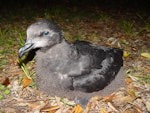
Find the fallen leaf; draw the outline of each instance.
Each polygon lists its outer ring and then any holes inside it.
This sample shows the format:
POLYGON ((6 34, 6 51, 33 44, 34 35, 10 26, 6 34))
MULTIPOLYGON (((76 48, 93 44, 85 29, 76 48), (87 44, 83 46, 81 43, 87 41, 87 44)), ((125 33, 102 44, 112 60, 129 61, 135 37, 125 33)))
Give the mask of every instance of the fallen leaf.
POLYGON ((5 86, 0 84, 0 90, 4 90, 5 86))
POLYGON ((118 96, 117 94, 113 100, 112 100, 115 106, 125 105, 125 104, 130 102, 131 104, 132 102, 135 98, 131 97, 130 95, 126 96, 124 96, 120 94, 118 96))
POLYGON ((8 89, 7 88, 4 92, 4 94, 8 95, 9 93, 10 95, 10 90, 8 89))
POLYGON ((140 113, 142 112, 142 108, 136 104, 134 104, 134 105, 136 109, 134 110, 140 113))
POLYGON ((66 112, 62 112, 62 111, 63 110, 59 109, 55 112, 47 112, 50 113, 64 113, 66 112))
POLYGON ((10 84, 10 81, 8 77, 6 77, 2 84, 2 85, 7 86, 10 84))
POLYGON ((111 94, 111 95, 103 97, 103 99, 102 100, 106 102, 107 100, 107 102, 112 101, 115 95, 116 94, 111 94))
POLYGON ((129 84, 133 82, 131 78, 126 78, 125 81, 128 85, 129 84))
POLYGON ((107 46, 111 46, 111 43, 107 42, 106 44, 107 46))
POLYGON ((29 105, 30 110, 39 109, 40 110, 41 105, 34 103, 30 104, 29 105))
POLYGON ((35 102, 33 103, 26 103, 31 111, 39 111, 40 113, 40 111, 45 105, 44 101, 43 103, 42 101, 40 104, 35 102))
POLYGON ((76 105, 75 108, 74 113, 82 113, 83 112, 83 108, 79 105, 76 105))
POLYGON ((57 104, 56 106, 45 107, 40 110, 42 112, 50 112, 50 113, 55 111, 59 109, 60 108, 57 104))
POLYGON ((134 100, 134 98, 132 98, 132 97, 128 95, 129 96, 121 97, 123 98, 118 98, 118 102, 119 101, 123 103, 127 103, 130 102, 134 100))
POLYGON ((100 108, 101 113, 108 113, 104 108, 100 107, 99 110, 100 108))
POLYGON ((66 98, 62 98, 60 101, 67 105, 72 106, 76 105, 75 104, 74 101, 71 101, 66 98))
POLYGON ((63 106, 61 102, 61 98, 56 96, 55 97, 57 104, 62 111, 63 107, 63 106))
POLYGON ((67 113, 73 113, 73 108, 68 108, 67 113))
POLYGON ((123 113, 133 113, 129 110, 127 110, 123 113))
POLYGON ((141 53, 141 57, 142 56, 146 58, 150 59, 150 53, 141 53))
POLYGON ((92 105, 92 103, 88 103, 87 106, 88 109, 91 109, 92 105))
POLYGON ((135 90, 133 89, 127 90, 129 89, 126 90, 129 95, 134 98, 136 97, 135 90))
POLYGON ((108 106, 116 112, 118 112, 118 110, 111 104, 113 103, 108 102, 108 106))
POLYGON ((17 112, 15 108, 9 107, 4 107, 3 110, 5 111, 1 113, 5 113, 4 112, 7 113, 16 113, 17 112))
POLYGON ((123 57, 127 58, 125 57, 127 57, 132 53, 125 51, 124 50, 123 57))
POLYGON ((149 112, 150 112, 150 102, 148 100, 146 103, 146 107, 149 112))
POLYGON ((4 98, 2 97, 4 96, 0 95, 0 100, 4 98))
POLYGON ((97 96, 95 96, 91 98, 90 101, 90 102, 94 102, 98 100, 100 100, 101 97, 97 96))
POLYGON ((32 81, 33 80, 26 77, 23 79, 23 88, 27 87, 32 81))
POLYGON ((142 111, 139 112, 139 110, 135 108, 134 109, 134 113, 141 113, 142 111))
POLYGON ((130 96, 135 97, 136 96, 135 91, 137 90, 137 86, 136 86, 133 84, 129 84, 127 88, 125 90, 130 96))

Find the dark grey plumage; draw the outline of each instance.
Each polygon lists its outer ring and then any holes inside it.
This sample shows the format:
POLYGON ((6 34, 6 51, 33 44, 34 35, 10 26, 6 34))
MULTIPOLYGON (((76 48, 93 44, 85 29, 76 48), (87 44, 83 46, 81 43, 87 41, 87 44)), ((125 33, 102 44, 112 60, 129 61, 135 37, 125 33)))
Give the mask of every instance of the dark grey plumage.
MULTIPOLYGON (((76 98, 77 102, 79 97, 89 98, 94 95, 101 94, 101 92, 105 92, 105 87, 110 87, 110 85, 117 75, 119 80, 113 84, 119 84, 120 86, 123 80, 123 76, 121 72, 119 76, 117 74, 122 66, 123 66, 123 62, 122 58, 123 52, 121 49, 114 48, 110 48, 102 46, 95 45, 85 41, 77 41, 73 43, 69 43, 64 39, 63 34, 58 26, 54 22, 47 20, 41 20, 30 25, 27 30, 27 39, 24 47, 19 49, 19 55, 20 57, 30 50, 39 48, 36 52, 36 65, 37 83, 38 89, 52 96, 56 95, 57 96, 61 96, 66 97, 71 99, 76 98)), ((109 93, 109 91, 112 92, 114 88, 110 89, 106 88, 109 93)))

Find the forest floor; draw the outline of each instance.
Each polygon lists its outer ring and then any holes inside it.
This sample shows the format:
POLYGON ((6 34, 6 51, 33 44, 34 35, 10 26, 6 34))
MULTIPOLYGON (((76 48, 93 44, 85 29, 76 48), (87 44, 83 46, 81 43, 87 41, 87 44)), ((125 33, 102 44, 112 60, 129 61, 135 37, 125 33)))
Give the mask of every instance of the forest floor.
MULTIPOLYGON (((39 9, 37 6, 32 7, 28 6, 29 7, 18 6, 18 8, 14 7, 10 8, 9 10, 4 8, 0 11, 3 16, 0 17, 0 62, 0 113, 56 113, 79 113, 84 110, 80 108, 80 106, 74 104, 74 102, 65 98, 57 97, 51 97, 41 93, 36 89, 35 74, 31 75, 32 80, 28 80, 25 75, 21 68, 18 64, 18 50, 22 45, 25 40, 26 36, 26 29, 28 25, 37 20, 44 18, 52 19, 60 26, 64 33, 65 38, 71 42, 77 40, 84 40, 89 41, 96 44, 121 48, 124 50, 124 56, 125 86, 120 88, 115 92, 109 95, 103 96, 98 95, 92 98, 88 104, 87 108, 83 112, 94 113, 150 113, 150 15, 146 12, 141 9, 137 10, 131 7, 117 10, 109 7, 101 7, 89 5, 84 7, 74 6, 76 5, 69 6, 57 5, 51 6, 53 7, 39 9)), ((34 70, 35 65, 33 60, 25 66, 30 73, 35 71, 34 70)))

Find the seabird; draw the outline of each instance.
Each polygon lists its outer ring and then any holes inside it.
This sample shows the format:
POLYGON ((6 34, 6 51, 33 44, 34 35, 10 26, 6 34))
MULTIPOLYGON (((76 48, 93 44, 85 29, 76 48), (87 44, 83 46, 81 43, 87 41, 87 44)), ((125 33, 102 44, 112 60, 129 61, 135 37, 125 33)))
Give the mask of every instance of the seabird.
POLYGON ((64 37, 63 33, 59 27, 53 21, 44 19, 45 20, 40 20, 30 25, 27 29, 27 39, 24 47, 19 49, 18 54, 20 58, 26 53, 32 50, 36 50, 36 78, 37 88, 41 91, 51 96, 55 96, 66 97, 70 99, 75 99, 75 102, 81 104, 81 106, 85 106, 87 104, 88 100, 92 96, 100 94, 108 94, 105 92, 111 92, 119 86, 121 85, 124 77, 123 73, 119 71, 123 65, 123 60, 122 58, 123 54, 123 50, 118 48, 107 47, 98 45, 85 41, 76 41, 73 43, 68 42, 64 37), (110 85, 113 83, 114 85, 110 85))

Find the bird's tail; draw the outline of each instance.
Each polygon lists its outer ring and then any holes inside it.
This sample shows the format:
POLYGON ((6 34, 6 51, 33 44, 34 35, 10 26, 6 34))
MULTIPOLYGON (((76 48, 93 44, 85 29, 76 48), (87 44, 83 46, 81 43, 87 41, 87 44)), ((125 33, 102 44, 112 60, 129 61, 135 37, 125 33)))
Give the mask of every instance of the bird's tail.
POLYGON ((122 60, 123 54, 123 50, 121 49, 115 48, 114 51, 114 62, 119 65, 122 66, 123 66, 123 58, 122 60))

